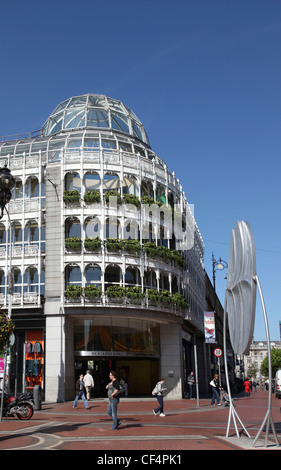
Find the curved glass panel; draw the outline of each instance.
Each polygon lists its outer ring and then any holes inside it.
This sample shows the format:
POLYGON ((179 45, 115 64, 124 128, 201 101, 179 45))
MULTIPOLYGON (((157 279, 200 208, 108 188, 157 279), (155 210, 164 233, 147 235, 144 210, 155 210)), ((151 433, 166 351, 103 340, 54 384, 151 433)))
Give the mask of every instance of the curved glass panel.
POLYGON ((120 130, 124 132, 129 133, 129 128, 127 119, 124 115, 111 113, 113 114, 111 114, 112 127, 113 129, 120 130))
POLYGON ((87 126, 92 127, 97 127, 108 128, 109 126, 109 122, 108 113, 104 111, 93 109, 87 112, 87 126))
POLYGON ((142 124, 132 110, 119 101, 102 95, 89 94, 70 98, 60 103, 49 117, 42 127, 44 136, 46 136, 58 133, 62 131, 77 128, 77 129, 86 127, 99 128, 105 128, 123 132, 134 136, 148 144, 149 140, 142 124))
POLYGON ((71 128, 75 128, 84 127, 85 125, 85 109, 84 108, 80 109, 66 111, 65 117, 64 126, 66 129, 71 128))

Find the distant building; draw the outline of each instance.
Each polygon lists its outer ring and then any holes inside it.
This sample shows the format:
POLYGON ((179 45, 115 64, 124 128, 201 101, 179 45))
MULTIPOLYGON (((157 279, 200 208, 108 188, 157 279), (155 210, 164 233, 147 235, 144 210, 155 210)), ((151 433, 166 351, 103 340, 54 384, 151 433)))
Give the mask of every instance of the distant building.
MULTIPOLYGON (((244 365, 245 377, 249 376, 248 371, 250 367, 254 365, 257 371, 256 379, 262 378, 260 371, 263 360, 266 358, 268 353, 267 348, 267 341, 253 341, 250 347, 249 355, 244 357, 244 365)), ((271 348, 281 349, 281 341, 271 341, 270 344, 271 348)))

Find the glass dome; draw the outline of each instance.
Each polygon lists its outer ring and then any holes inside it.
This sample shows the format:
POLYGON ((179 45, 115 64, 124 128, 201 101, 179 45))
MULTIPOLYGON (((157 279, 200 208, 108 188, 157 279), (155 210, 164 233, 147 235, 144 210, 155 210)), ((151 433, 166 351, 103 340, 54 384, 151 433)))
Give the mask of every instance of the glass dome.
POLYGON ((142 124, 132 110, 119 101, 105 96, 105 95, 88 94, 69 98, 58 105, 43 126, 43 135, 47 136, 59 133, 63 131, 69 131, 74 129, 89 128, 109 129, 128 134, 140 140, 150 146, 148 137, 142 124))

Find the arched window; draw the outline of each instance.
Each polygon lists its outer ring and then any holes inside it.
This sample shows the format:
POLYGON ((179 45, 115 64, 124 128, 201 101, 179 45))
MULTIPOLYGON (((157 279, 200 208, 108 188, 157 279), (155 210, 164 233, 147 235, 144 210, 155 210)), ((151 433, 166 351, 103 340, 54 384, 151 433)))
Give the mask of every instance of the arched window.
POLYGON ((109 172, 104 175, 103 188, 103 192, 108 191, 115 191, 119 192, 120 185, 119 182, 119 176, 115 173, 114 173, 109 172))
POLYGON ((136 267, 127 267, 125 275, 125 284, 128 285, 139 285, 141 284, 140 280, 140 276, 139 269, 136 267))
POLYGON ((94 216, 95 217, 88 217, 85 221, 85 236, 90 238, 101 237, 101 233, 100 235, 101 229, 100 222, 98 218, 94 216))
POLYGON ((13 291, 16 293, 22 293, 22 277, 20 269, 16 267, 15 267, 13 268, 12 269, 12 273, 14 281, 14 287, 13 291))
POLYGON ((116 284, 120 284, 122 279, 121 274, 121 270, 119 266, 118 265, 114 265, 110 264, 112 265, 108 265, 105 270, 105 284, 107 288, 109 286, 107 285, 116 284))
POLYGON ((38 224, 35 220, 31 220, 27 222, 27 223, 24 230, 24 241, 30 244, 33 243, 38 242, 39 240, 39 229, 38 224))
POLYGON ((85 191, 90 190, 99 190, 100 186, 100 177, 98 173, 94 172, 87 172, 84 177, 85 191))
POLYGON ((75 190, 79 191, 80 194, 81 192, 81 186, 80 175, 76 172, 72 172, 74 173, 67 173, 65 176, 65 190, 67 191, 71 191, 75 190))
POLYGON ((105 237, 108 238, 119 238, 120 234, 120 223, 117 217, 110 217, 106 219, 105 230, 105 237))
POLYGON ((27 268, 24 274, 24 292, 39 292, 39 283, 38 272, 36 268, 31 266, 27 268))
POLYGON ((27 178, 25 185, 25 195, 28 199, 29 198, 39 197, 39 183, 38 178, 34 176, 31 176, 27 178))
POLYGON ((144 287, 149 289, 156 288, 157 288, 157 284, 156 273, 152 270, 146 270, 144 273, 144 287))
POLYGON ((154 194, 152 182, 148 180, 142 180, 141 185, 141 197, 146 196, 151 197, 149 198, 154 198, 154 194))
POLYGON ((139 226, 137 221, 132 219, 127 219, 124 226, 124 232, 123 237, 124 239, 133 240, 140 240, 140 233, 139 226))
POLYGON ((65 269, 65 285, 67 288, 67 285, 71 284, 78 285, 82 286, 82 277, 81 270, 79 266, 72 264, 74 265, 67 265, 65 269))
POLYGON ((169 279, 167 274, 165 273, 160 273, 159 285, 159 289, 164 290, 170 291, 169 284, 169 279))
POLYGON ((132 175, 125 175, 123 179, 123 194, 131 194, 136 196, 139 197, 139 188, 136 177, 132 175))
POLYGON ((65 238, 79 237, 80 239, 81 235, 81 227, 79 219, 75 217, 70 217, 65 220, 65 238))
POLYGON ((15 221, 13 222, 12 223, 12 243, 16 244, 17 243, 22 243, 22 227, 20 223, 21 222, 15 221))
POLYGON ((93 284, 99 286, 101 283, 101 270, 100 266, 92 264, 91 264, 87 266, 85 271, 86 285, 89 284, 93 284))
POLYGON ((22 180, 18 178, 16 178, 16 182, 14 187, 11 192, 12 192, 12 199, 22 199, 23 195, 23 187, 22 180))

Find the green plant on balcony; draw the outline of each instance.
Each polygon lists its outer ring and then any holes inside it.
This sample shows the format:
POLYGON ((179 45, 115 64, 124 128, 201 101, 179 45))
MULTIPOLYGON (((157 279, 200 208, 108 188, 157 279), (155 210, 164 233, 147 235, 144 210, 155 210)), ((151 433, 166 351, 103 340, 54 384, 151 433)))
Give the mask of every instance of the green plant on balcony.
POLYGON ((107 238, 106 241, 106 246, 108 251, 113 252, 118 252, 122 250, 123 245, 123 241, 122 239, 112 238, 107 238))
POLYGON ((125 294, 127 299, 130 299, 134 301, 140 301, 143 299, 144 295, 141 289, 141 287, 137 286, 130 286, 125 288, 125 294))
POLYGON ((84 296, 89 300, 99 300, 102 294, 102 290, 101 286, 97 286, 92 284, 90 285, 85 286, 84 291, 84 296))
POLYGON ((158 250, 157 252, 157 247, 155 242, 145 242, 143 245, 144 250, 147 254, 149 256, 153 258, 156 258, 157 256, 158 250))
POLYGON ((84 200, 87 204, 100 203, 100 191, 98 190, 87 190, 84 194, 84 200))
POLYGON ((74 236, 76 237, 66 238, 65 241, 65 247, 70 251, 77 251, 75 252, 81 251, 82 241, 80 237, 74 236))
POLYGON ((125 292, 125 290, 123 286, 117 285, 110 285, 112 286, 108 286, 106 290, 106 296, 111 299, 119 299, 119 300, 123 299, 125 292))
POLYGON ((117 205, 120 205, 121 203, 121 197, 119 193, 118 192, 113 190, 108 190, 110 191, 105 191, 104 196, 106 202, 109 203, 109 198, 112 197, 118 198, 117 199, 117 205))
POLYGON ((152 197, 146 196, 142 196, 141 201, 142 204, 146 204, 150 205, 155 203, 154 199, 152 197))
POLYGON ((156 303, 158 303, 160 300, 160 294, 158 290, 156 289, 147 289, 146 292, 147 297, 149 302, 156 303))
POLYGON ((140 201, 138 197, 132 194, 123 194, 123 203, 127 204, 131 204, 136 206, 138 209, 140 206, 140 201))
POLYGON ((158 247, 157 245, 157 255, 160 259, 169 260, 171 259, 171 250, 168 248, 164 246, 159 245, 158 247))
POLYGON ((90 251, 97 252, 100 250, 101 246, 101 239, 98 237, 86 237, 84 241, 84 246, 86 250, 90 251))
POLYGON ((184 296, 183 296, 179 293, 174 293, 172 296, 172 300, 173 304, 177 306, 178 307, 185 308, 183 309, 188 309, 189 306, 187 301, 184 296))
POLYGON ((171 259, 181 267, 184 268, 186 268, 186 262, 183 257, 181 253, 177 250, 171 250, 171 259))
POLYGON ((65 292, 65 296, 68 300, 72 300, 75 301, 80 300, 81 297, 83 292, 82 287, 78 285, 69 284, 66 289, 65 292))
POLYGON ((139 254, 141 251, 141 245, 139 240, 131 239, 128 239, 124 240, 124 247, 125 251, 131 254, 139 254))
POLYGON ((165 290, 161 290, 160 293, 160 302, 164 304, 172 304, 172 300, 171 293, 169 291, 165 290))
POLYGON ((67 204, 78 204, 80 201, 80 194, 78 190, 64 190, 63 197, 64 202, 67 204))

